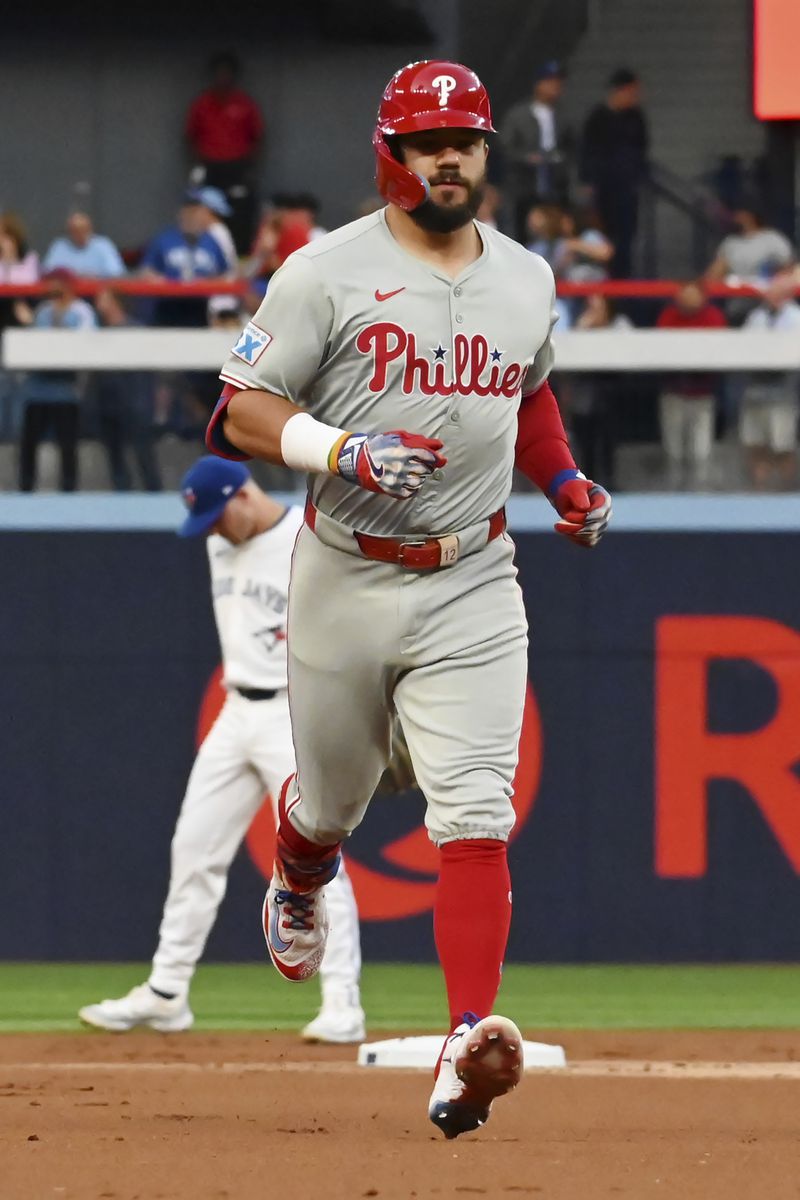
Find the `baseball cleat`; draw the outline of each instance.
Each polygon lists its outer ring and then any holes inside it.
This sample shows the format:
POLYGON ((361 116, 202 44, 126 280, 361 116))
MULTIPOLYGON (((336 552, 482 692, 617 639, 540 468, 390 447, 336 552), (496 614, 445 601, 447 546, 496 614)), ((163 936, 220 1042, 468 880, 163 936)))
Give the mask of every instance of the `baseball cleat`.
POLYGON ((319 1013, 301 1032, 302 1039, 308 1042, 340 1044, 351 1044, 363 1042, 366 1036, 365 1013, 358 1003, 354 1004, 338 998, 324 1000, 319 1013))
POLYGON ((328 930, 328 919, 324 892, 321 886, 305 892, 291 891, 282 876, 276 863, 271 881, 265 897, 262 912, 262 923, 268 951, 275 966, 286 979, 297 982, 313 977, 319 970, 324 953, 328 930))
POLYGON ((106 999, 96 1004, 86 1006, 80 1009, 78 1015, 81 1021, 92 1027, 112 1032, 125 1032, 139 1026, 147 1027, 160 1032, 179 1032, 187 1030, 193 1025, 194 1017, 185 994, 168 999, 158 995, 146 983, 135 987, 125 996, 115 999, 106 999))
POLYGON ((517 1087, 523 1072, 523 1042, 521 1033, 513 1022, 501 1016, 491 1016, 478 1021, 470 1014, 465 1014, 465 1021, 446 1039, 435 1073, 435 1083, 429 1104, 429 1119, 450 1139, 480 1127, 489 1117, 493 1100, 517 1087))

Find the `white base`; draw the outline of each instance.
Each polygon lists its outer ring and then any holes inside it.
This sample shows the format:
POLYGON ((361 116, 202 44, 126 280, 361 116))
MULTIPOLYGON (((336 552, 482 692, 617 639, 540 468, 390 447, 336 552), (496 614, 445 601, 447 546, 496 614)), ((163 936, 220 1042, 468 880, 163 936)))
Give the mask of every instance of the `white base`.
MULTIPOLYGON (((433 1070, 439 1057, 442 1045, 442 1037, 436 1035, 397 1038, 363 1043, 358 1048, 358 1064, 362 1066, 386 1068, 413 1068, 433 1070)), ((524 1062, 526 1069, 547 1068, 564 1068, 567 1064, 564 1050, 561 1046, 535 1042, 523 1041, 524 1062)))

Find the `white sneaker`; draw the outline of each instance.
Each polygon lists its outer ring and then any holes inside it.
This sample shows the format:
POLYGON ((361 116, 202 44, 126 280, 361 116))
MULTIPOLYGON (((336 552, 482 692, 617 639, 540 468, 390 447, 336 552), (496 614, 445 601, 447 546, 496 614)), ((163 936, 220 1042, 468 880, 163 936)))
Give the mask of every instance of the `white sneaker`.
POLYGON ((124 1032, 139 1026, 145 1026, 161 1032, 178 1032, 188 1030, 193 1024, 194 1018, 185 995, 179 995, 172 999, 166 999, 158 995, 146 983, 135 987, 125 996, 117 999, 106 999, 98 1003, 81 1008, 78 1014, 81 1021, 96 1028, 114 1032, 124 1032))
POLYGON ((449 1139, 482 1126, 488 1118, 493 1100, 516 1087, 523 1073, 523 1045, 521 1033, 513 1022, 501 1016, 491 1016, 476 1022, 468 1018, 446 1039, 435 1073, 435 1083, 429 1104, 429 1118, 449 1139))
POLYGON ((271 881, 265 897, 262 912, 263 931, 271 959, 281 974, 290 981, 303 981, 314 976, 318 972, 324 954, 328 931, 328 921, 326 903, 322 885, 309 892, 292 892, 281 875, 276 863, 271 881))
POLYGON ((324 1000, 319 1013, 300 1033, 304 1041, 340 1044, 362 1043, 366 1036, 365 1015, 361 1005, 337 998, 324 1000))

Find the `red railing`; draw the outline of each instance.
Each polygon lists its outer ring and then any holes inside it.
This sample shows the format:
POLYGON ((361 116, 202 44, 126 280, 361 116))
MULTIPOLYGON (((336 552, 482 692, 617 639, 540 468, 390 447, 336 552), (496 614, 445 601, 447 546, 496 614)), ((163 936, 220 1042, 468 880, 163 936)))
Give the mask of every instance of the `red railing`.
MULTIPOLYGON (((251 285, 248 280, 179 282, 146 280, 139 278, 124 277, 110 280, 89 278, 78 280, 77 287, 78 294, 90 296, 107 289, 130 295, 149 297, 204 297, 223 294, 246 294, 251 285)), ((663 299, 672 297, 683 281, 669 280, 611 280, 589 283, 557 282, 558 296, 575 297, 600 294, 616 297, 663 299)), ((47 294, 47 285, 42 283, 30 284, 0 284, 0 297, 36 298, 47 294)), ((721 283, 707 285, 706 290, 711 297, 745 296, 761 296, 764 290, 747 284, 733 287, 721 283)), ((800 284, 797 290, 800 295, 800 284)))

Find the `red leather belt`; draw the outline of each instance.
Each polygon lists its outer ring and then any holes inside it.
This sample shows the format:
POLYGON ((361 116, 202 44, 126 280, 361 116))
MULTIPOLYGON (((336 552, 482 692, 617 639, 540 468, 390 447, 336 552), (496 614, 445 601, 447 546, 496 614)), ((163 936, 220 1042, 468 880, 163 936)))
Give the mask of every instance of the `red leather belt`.
MULTIPOLYGON (((459 540, 457 534, 409 540, 371 535, 354 531, 353 535, 362 553, 366 558, 377 561, 396 564, 412 570, 428 570, 453 565, 459 558, 459 540)), ((501 509, 489 518, 486 545, 499 536, 506 530, 505 509, 501 509)), ((315 530, 317 511, 309 497, 305 509, 305 520, 311 531, 315 530)))

